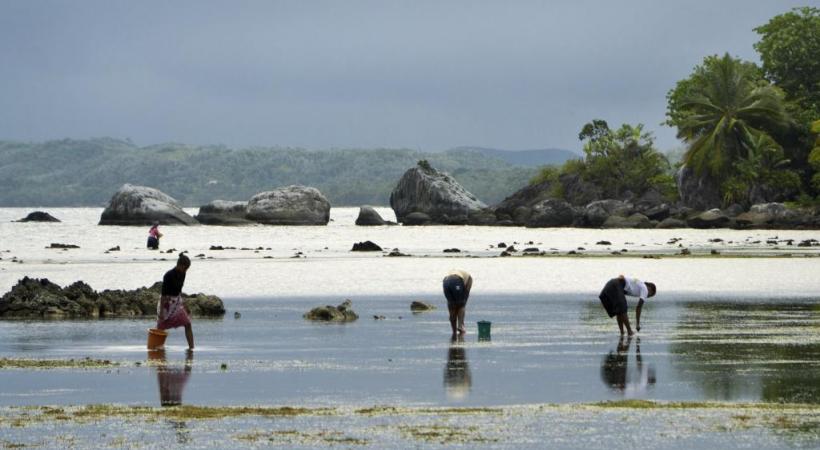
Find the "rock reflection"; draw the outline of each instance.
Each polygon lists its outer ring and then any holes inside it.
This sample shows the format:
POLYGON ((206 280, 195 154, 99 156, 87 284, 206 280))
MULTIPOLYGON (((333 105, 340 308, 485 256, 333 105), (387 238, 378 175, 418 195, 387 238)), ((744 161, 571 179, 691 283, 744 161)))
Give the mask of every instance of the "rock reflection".
POLYGON ((447 361, 444 372, 444 385, 448 399, 453 400, 463 400, 468 397, 471 389, 472 380, 467 358, 463 337, 459 336, 451 340, 451 344, 448 350, 447 361))
POLYGON ((148 352, 148 358, 155 370, 157 375, 157 380, 160 396, 160 402, 162 406, 177 406, 182 404, 182 398, 184 389, 190 376, 193 363, 193 352, 190 351, 186 352, 186 359, 183 367, 168 365, 165 350, 153 350, 148 352))
POLYGON ((649 388, 656 384, 656 373, 654 365, 650 363, 644 363, 640 348, 640 338, 636 338, 635 351, 635 364, 630 371, 629 356, 632 338, 626 339, 622 337, 615 349, 604 356, 601 366, 601 373, 602 381, 614 391, 622 394, 627 397, 641 396, 647 392, 649 388))

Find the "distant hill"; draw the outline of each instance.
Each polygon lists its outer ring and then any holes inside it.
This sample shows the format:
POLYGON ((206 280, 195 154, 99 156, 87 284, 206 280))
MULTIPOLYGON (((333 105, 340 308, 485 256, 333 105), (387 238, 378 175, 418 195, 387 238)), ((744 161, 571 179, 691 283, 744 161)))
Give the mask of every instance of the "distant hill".
POLYGON ((577 159, 583 156, 572 151, 561 149, 544 149, 522 150, 504 150, 488 148, 463 146, 449 150, 449 152, 459 152, 470 151, 479 153, 488 157, 499 159, 513 165, 529 167, 538 167, 546 165, 560 165, 570 159, 577 159))
POLYGON ((351 149, 320 151, 280 147, 235 149, 222 146, 195 146, 180 144, 167 144, 139 147, 130 142, 108 138, 83 140, 63 140, 35 143, 0 141, 0 206, 96 206, 105 204, 123 183, 141 184, 157 188, 171 195, 187 206, 197 206, 215 199, 246 200, 258 192, 290 184, 302 184, 318 187, 334 205, 388 205, 390 193, 401 175, 421 159, 426 159, 436 168, 448 172, 487 204, 496 203, 525 185, 537 172, 537 167, 517 165, 503 158, 504 152, 497 154, 471 149, 459 149, 445 152, 429 153, 405 149, 351 149))

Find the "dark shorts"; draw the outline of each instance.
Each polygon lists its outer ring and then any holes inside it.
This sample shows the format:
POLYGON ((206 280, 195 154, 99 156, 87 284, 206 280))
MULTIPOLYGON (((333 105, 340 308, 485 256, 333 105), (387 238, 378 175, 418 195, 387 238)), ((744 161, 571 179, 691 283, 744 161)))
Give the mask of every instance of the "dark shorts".
POLYGON ((624 291, 625 284, 625 280, 619 278, 615 278, 608 281, 601 292, 599 296, 600 301, 610 317, 627 313, 627 304, 624 291))
POLYGON ((152 249, 158 249, 159 245, 159 241, 156 237, 152 236, 149 236, 147 242, 147 248, 152 249))
POLYGON ((456 275, 449 275, 443 279, 443 288, 444 294, 447 300, 448 307, 462 307, 466 305, 468 300, 468 294, 465 285, 464 280, 460 277, 456 275))

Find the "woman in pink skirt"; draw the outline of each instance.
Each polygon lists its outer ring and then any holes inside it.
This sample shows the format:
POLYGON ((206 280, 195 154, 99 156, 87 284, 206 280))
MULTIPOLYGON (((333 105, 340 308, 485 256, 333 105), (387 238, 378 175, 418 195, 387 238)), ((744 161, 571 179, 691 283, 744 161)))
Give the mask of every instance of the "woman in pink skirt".
POLYGON ((190 258, 181 253, 179 256, 176 267, 168 271, 164 276, 162 285, 161 298, 157 306, 157 311, 158 319, 156 328, 163 330, 184 326, 189 349, 194 350, 194 340, 192 330, 191 321, 183 303, 181 295, 186 273, 191 264, 190 258))

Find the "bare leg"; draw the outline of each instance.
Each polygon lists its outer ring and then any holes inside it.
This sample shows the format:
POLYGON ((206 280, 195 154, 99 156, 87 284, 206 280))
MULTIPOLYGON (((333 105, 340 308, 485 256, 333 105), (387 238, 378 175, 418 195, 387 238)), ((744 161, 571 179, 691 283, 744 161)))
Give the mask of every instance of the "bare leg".
MULTIPOLYGON (((623 313, 618 315, 619 323, 620 327, 622 323, 624 327, 625 326, 628 333, 628 336, 633 336, 633 332, 631 328, 627 313, 623 313)), ((621 334, 623 334, 623 327, 621 327, 621 334)))
POLYGON ((186 326, 185 324, 185 333, 188 344, 189 349, 194 349, 194 339, 192 330, 192 326, 191 324, 187 324, 186 326))
POLYGON ((456 336, 457 332, 458 309, 457 307, 448 305, 449 315, 449 319, 451 326, 453 336, 456 336))
POLYGON ((464 334, 466 333, 466 329, 464 321, 465 321, 466 307, 467 306, 463 306, 458 309, 458 327, 459 333, 463 335, 464 334))
POLYGON ((621 315, 617 315, 616 318, 618 326, 619 327, 621 336, 623 336, 624 335, 624 331, 622 317, 621 315))

